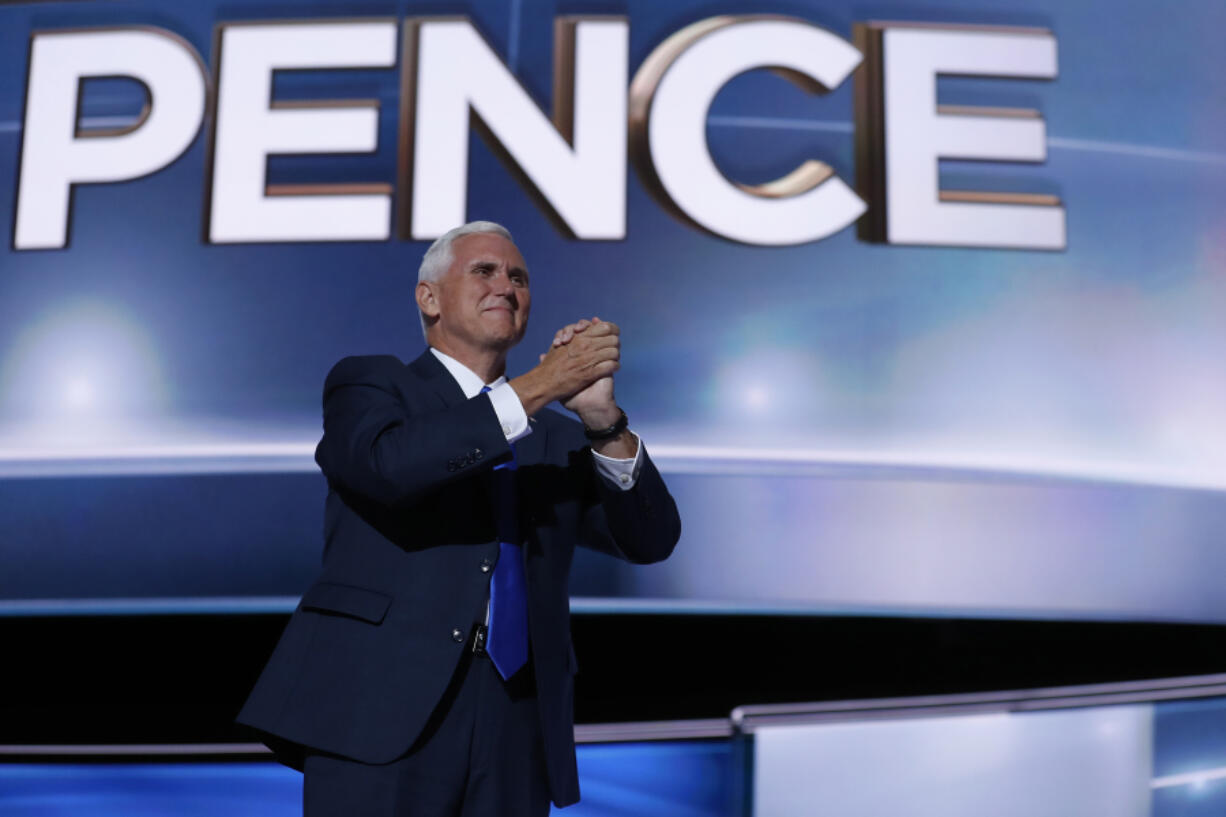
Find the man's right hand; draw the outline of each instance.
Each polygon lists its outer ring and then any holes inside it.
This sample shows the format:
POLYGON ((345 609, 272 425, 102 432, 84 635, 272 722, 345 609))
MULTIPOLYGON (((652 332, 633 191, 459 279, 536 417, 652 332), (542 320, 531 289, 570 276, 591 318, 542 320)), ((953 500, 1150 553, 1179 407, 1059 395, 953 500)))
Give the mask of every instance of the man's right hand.
POLYGON ((595 323, 574 334, 566 344, 550 346, 538 366, 510 382, 520 399, 526 413, 531 416, 554 400, 574 395, 601 378, 612 375, 619 368, 620 344, 616 326, 608 323, 595 323))

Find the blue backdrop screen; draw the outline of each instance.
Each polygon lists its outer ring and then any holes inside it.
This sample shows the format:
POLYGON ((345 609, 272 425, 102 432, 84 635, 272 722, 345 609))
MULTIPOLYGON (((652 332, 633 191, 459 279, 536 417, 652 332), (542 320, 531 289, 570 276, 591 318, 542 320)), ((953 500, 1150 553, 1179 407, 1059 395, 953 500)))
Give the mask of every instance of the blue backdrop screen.
MULTIPOLYGON (((629 74, 674 32, 715 14, 781 13, 851 40, 853 24, 871 20, 1048 28, 1058 42, 1059 72, 1054 81, 953 77, 938 82, 940 104, 1036 108, 1047 124, 1045 163, 941 161, 940 187, 1057 196, 1067 212, 1067 248, 1055 251, 870 243, 849 226, 819 241, 767 248, 725 239, 675 217, 629 169, 624 238, 589 242, 565 236, 482 138, 470 136, 466 215, 507 224, 533 271, 533 322, 509 363, 513 374, 531 366, 558 326, 593 313, 621 324, 624 354, 617 395, 672 487, 683 515, 684 539, 670 562, 642 570, 590 555, 576 563, 576 595, 811 609, 1226 620, 1221 533, 1226 527, 1226 221, 1226 54, 1218 45, 1226 11, 1216 0, 1124 5, 1093 0, 950 0, 937 11, 923 3, 548 2, 182 4, 126 1, 3 3, 0 23, 0 353, 0 597, 9 605, 37 600, 294 597, 318 567, 324 484, 310 457, 320 432, 320 385, 331 364, 347 354, 392 353, 407 361, 424 349, 411 293, 425 241, 210 243, 204 239, 214 107, 180 158, 140 180, 75 186, 66 248, 20 250, 14 234, 33 34, 75 28, 154 26, 176 33, 215 74, 219 22, 467 14, 538 105, 550 110, 555 15, 609 13, 629 20, 629 74)), ((768 70, 752 70, 729 81, 710 104, 705 139, 719 172, 746 185, 763 184, 814 158, 856 186, 854 80, 812 95, 768 70)), ((268 184, 396 183, 402 96, 398 69, 278 72, 274 100, 378 99, 378 147, 367 155, 272 156, 268 184)), ((123 77, 81 82, 77 125, 85 130, 138 124, 147 89, 123 77)))

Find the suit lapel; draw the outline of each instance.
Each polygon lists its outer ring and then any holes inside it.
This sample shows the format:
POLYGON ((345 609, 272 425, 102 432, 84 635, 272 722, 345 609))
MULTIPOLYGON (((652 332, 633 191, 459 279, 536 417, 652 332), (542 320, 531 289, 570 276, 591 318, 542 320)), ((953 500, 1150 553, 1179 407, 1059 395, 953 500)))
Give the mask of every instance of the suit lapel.
POLYGON ((443 408, 462 404, 467 399, 459 385, 441 362, 428 348, 406 367, 423 381, 428 389, 433 392, 443 408))

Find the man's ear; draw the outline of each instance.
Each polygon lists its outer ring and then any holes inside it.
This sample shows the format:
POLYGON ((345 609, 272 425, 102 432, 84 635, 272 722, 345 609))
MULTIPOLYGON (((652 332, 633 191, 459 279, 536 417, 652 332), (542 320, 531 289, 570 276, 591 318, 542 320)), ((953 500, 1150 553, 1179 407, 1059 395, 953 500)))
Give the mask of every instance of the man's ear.
POLYGON ((439 316, 440 311, 433 282, 425 281, 421 281, 416 285, 415 294, 415 298, 420 311, 429 318, 435 318, 439 316))

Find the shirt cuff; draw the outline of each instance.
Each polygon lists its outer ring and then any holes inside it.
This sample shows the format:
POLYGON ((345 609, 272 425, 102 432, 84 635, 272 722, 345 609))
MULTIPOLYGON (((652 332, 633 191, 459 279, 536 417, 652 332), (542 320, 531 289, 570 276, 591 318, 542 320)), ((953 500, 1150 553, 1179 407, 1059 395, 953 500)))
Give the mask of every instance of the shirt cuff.
POLYGON ((502 383, 488 392, 491 401, 504 434, 508 442, 514 442, 528 435, 531 431, 527 415, 517 394, 509 383, 502 383))
POLYGON ((643 446, 638 435, 632 431, 630 432, 635 438, 637 447, 635 456, 631 458, 613 458, 600 454, 593 450, 592 454, 597 472, 612 485, 622 490, 629 490, 633 488, 637 480, 641 467, 643 452, 643 446))

